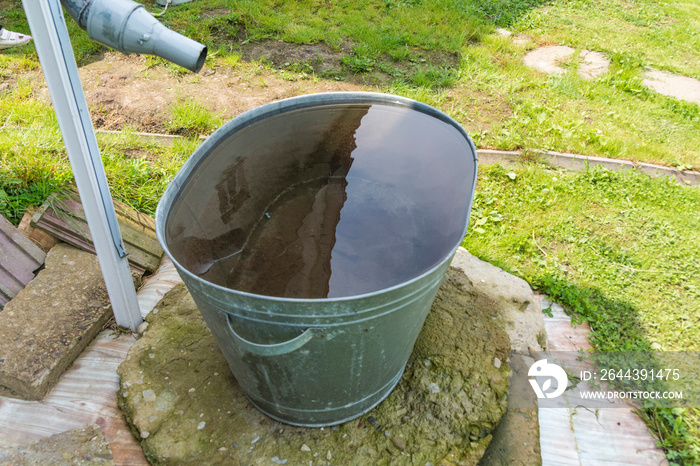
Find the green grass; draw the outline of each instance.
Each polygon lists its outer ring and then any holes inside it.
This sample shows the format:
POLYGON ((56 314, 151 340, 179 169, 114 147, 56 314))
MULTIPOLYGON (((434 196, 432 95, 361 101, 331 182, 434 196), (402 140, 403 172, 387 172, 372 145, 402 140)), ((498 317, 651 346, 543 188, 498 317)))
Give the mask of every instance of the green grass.
MULTIPOLYGON (((162 146, 146 143, 127 130, 117 135, 97 135, 108 181, 114 198, 122 201, 143 212, 153 215, 157 204, 169 181, 200 142, 195 139, 178 140, 173 147, 162 146), (130 156, 131 152, 139 155, 130 156)), ((0 213, 13 223, 17 225, 27 207, 39 205, 53 192, 73 183, 73 176, 63 148, 57 146, 55 152, 47 150, 44 131, 9 129, 0 133, 0 213), (16 144, 19 139, 22 143, 21 152, 13 149, 7 150, 8 144, 16 144)))
MULTIPOLYGON (((205 43, 211 51, 207 66, 232 68, 263 82, 271 72, 285 79, 348 80, 378 90, 411 97, 442 109, 468 129, 478 146, 500 149, 545 149, 655 163, 686 169, 700 169, 700 106, 656 94, 641 85, 646 66, 700 78, 700 7, 695 0, 652 1, 578 0, 324 0, 202 0, 171 8, 159 19, 183 34, 205 43), (567 73, 551 78, 526 68, 521 58, 535 46, 553 44, 605 52, 612 61, 610 72, 590 82, 577 77, 575 61, 563 63, 567 73), (291 43, 323 45, 336 53, 342 68, 316 76, 313 63, 285 62, 278 71, 264 60, 248 64, 243 58, 249 45, 272 39, 291 43), (529 45, 519 45, 492 33, 497 26, 531 36, 529 45)), ((473 253, 523 278, 568 308, 574 318, 590 322, 592 343, 600 350, 698 350, 700 339, 700 190, 631 172, 615 173, 594 169, 575 173, 532 164, 513 169, 482 166, 470 229, 463 244, 473 253)), ((0 212, 17 224, 27 206, 40 204, 51 192, 72 183, 72 176, 53 111, 37 94, 37 81, 23 75, 40 69, 36 54, 30 45, 0 52, 0 81, 13 83, 0 97, 0 212)), ((128 128, 118 135, 98 137, 113 197, 151 214, 166 185, 199 142, 185 138, 169 148, 143 142, 128 128)), ((672 464, 700 464, 700 415, 697 410, 647 410, 642 414, 657 434, 672 464)), ((169 132, 191 136, 209 133, 223 122, 220 116, 185 96, 170 107, 169 132)), ((106 48, 93 42, 68 17, 67 22, 79 65, 97 59, 106 48)), ((4 2, 0 18, 8 29, 29 33, 19 2, 4 2)), ((195 80, 181 68, 152 57, 146 65, 165 68, 175 77, 195 80)), ((159 13, 163 9, 149 4, 148 9, 159 13)))
POLYGON ((700 107, 656 94, 641 85, 643 70, 649 66, 700 78, 700 17, 697 4, 686 1, 660 3, 649 0, 592 2, 587 0, 520 1, 390 0, 321 1, 289 2, 266 0, 211 0, 189 4, 164 18, 165 22, 217 50, 233 52, 251 42, 273 39, 302 44, 323 43, 340 53, 345 74, 341 79, 362 77, 367 83, 387 90, 404 89, 409 94, 454 92, 459 97, 474 98, 473 105, 455 109, 450 101, 442 108, 470 129, 480 146, 501 149, 545 149, 656 163, 685 169, 700 168, 700 107), (552 43, 605 52, 612 60, 610 73, 589 83, 576 75, 576 63, 571 63, 565 76, 550 77, 528 70, 521 64, 522 55, 539 43, 552 43), (484 128, 472 123, 483 105, 494 99, 502 102, 495 122, 484 128), (533 36, 530 46, 515 46, 510 40, 489 35, 497 25, 533 36), (207 17, 207 11, 220 11, 219 16, 207 17))
POLYGON ((214 0, 206 2, 197 2, 185 6, 186 14, 165 16, 165 21, 191 37, 206 42, 213 46, 223 38, 242 37, 246 42, 264 39, 279 39, 287 42, 308 44, 322 42, 339 51, 350 40, 356 55, 372 58, 385 54, 393 58, 404 57, 406 47, 457 52, 467 41, 478 37, 484 22, 470 14, 456 0, 411 0, 407 1, 347 0, 307 0, 299 2, 283 2, 271 0, 241 0, 235 1, 214 0), (229 9, 229 13, 209 19, 202 13, 217 9, 229 9), (189 20, 195 15, 201 20, 196 24, 189 20))
POLYGON ((210 133, 223 124, 222 116, 213 114, 206 109, 202 104, 191 98, 177 101, 170 106, 171 119, 166 123, 166 127, 171 133, 188 136, 197 136, 210 133))
MULTIPOLYGON (((684 187, 667 178, 654 179, 635 171, 610 172, 599 168, 573 172, 529 164, 512 170, 498 166, 482 167, 477 186, 470 228, 463 245, 474 254, 524 278, 539 290, 567 307, 575 318, 587 321, 592 328, 591 341, 596 349, 604 351, 648 351, 656 347, 666 351, 699 351, 700 347, 700 189, 684 187)), ((644 414, 662 438, 669 457, 679 464, 696 464, 700 459, 697 440, 700 433, 699 410, 648 409, 644 414)))
MULTIPOLYGON (((453 92, 462 105, 447 102, 442 108, 466 126, 480 146, 508 150, 536 148, 656 163, 684 169, 700 169, 700 107, 658 95, 641 85, 644 69, 648 66, 700 78, 700 6, 688 0, 661 3, 650 0, 592 2, 588 0, 480 0, 465 2, 458 0, 308 0, 301 2, 274 0, 201 0, 170 9, 161 18, 164 23, 197 40, 204 42, 218 56, 214 63, 237 63, 247 44, 273 39, 300 44, 325 44, 340 55, 343 71, 329 71, 323 78, 359 80, 383 90, 404 89, 410 94, 421 94, 424 89, 434 94, 453 92), (565 76, 550 77, 528 70, 520 63, 523 55, 538 44, 558 44, 604 52, 613 60, 610 73, 589 83, 576 75, 576 63, 569 63, 565 76), (530 35, 534 40, 527 46, 514 46, 510 40, 490 35, 497 25, 530 35), (483 122, 484 109, 497 100, 497 111, 483 122)), ((106 49, 88 40, 85 33, 67 20, 79 63, 87 63, 96 52, 106 49)), ((284 63, 284 79, 303 79, 309 76, 308 63, 284 63)), ((22 31, 22 13, 17 9, 7 10, 8 24, 22 31)), ((30 47, 10 51, 10 56, 36 58, 30 47)), ((171 68, 175 75, 184 71, 155 58, 148 63, 171 68)), ((175 123, 172 132, 190 131, 175 123)), ((156 6, 147 7, 156 13, 162 10, 156 6)))
POLYGON ((666 2, 647 0, 622 1, 612 0, 555 0, 546 8, 530 11, 521 17, 513 26, 518 30, 541 37, 546 37, 549 42, 605 52, 611 55, 619 55, 641 66, 652 66, 700 79, 700 4, 694 0, 677 0, 666 2))
POLYGON ((464 244, 467 249, 491 262, 504 266, 536 285, 551 290, 570 282, 591 296, 607 296, 636 309, 634 321, 622 322, 631 312, 612 309, 609 315, 580 311, 593 325, 593 341, 600 350, 634 349, 638 345, 659 344, 665 350, 700 351, 700 269, 700 189, 683 187, 668 178, 654 179, 635 171, 612 172, 597 168, 576 172, 557 170, 528 165, 520 169, 509 171, 498 166, 482 167, 469 231, 464 244))
MULTIPOLYGON (((525 68, 521 62, 524 49, 501 37, 489 37, 480 44, 464 50, 460 84, 493 95, 505 103, 513 111, 486 130, 477 130, 472 133, 478 146, 509 150, 532 148, 649 162, 686 169, 700 166, 700 108, 697 104, 680 102, 657 94, 642 86, 638 65, 627 61, 620 55, 612 55, 611 72, 593 81, 585 81, 576 75, 575 69, 570 69, 562 76, 549 77, 525 68)), ((463 118, 456 118, 468 127, 468 122, 463 118)))

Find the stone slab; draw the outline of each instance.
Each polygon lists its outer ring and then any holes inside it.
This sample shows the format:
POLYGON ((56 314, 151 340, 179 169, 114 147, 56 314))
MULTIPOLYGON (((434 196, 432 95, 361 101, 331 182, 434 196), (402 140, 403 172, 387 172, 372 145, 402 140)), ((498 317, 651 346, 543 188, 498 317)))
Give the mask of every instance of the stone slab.
POLYGON ((451 265, 458 268, 465 274, 474 290, 488 296, 496 302, 499 314, 505 323, 505 329, 510 338, 512 350, 520 352, 541 351, 547 347, 545 327, 539 302, 528 283, 524 280, 508 273, 499 268, 472 255, 464 249, 460 247, 451 265))
POLYGON ((151 464, 244 464, 248 465, 291 464, 477 464, 492 437, 491 433, 506 410, 510 343, 493 301, 472 288, 463 273, 453 268, 448 273, 425 323, 401 381, 385 401, 360 418, 329 428, 308 428, 289 426, 268 418, 250 404, 241 391, 186 288, 181 284, 168 293, 147 319, 149 325, 118 370, 121 380, 119 403, 135 435, 142 440, 144 451, 151 464))
POLYGON ((72 430, 49 437, 28 445, 6 448, 0 448, 0 466, 71 465, 114 465, 113 457, 105 438, 104 434, 98 425, 92 425, 85 428, 72 430))
POLYGON ((35 442, 47 437, 98 423, 110 447, 116 464, 121 465, 148 466, 139 443, 133 436, 117 405, 116 392, 120 383, 116 371, 119 364, 124 361, 130 347, 136 340, 133 334, 122 334, 118 336, 110 329, 101 332, 59 380, 55 387, 40 401, 30 401, 0 396, 0 439, 0 447, 15 447, 35 442))
POLYGON ((700 104, 700 80, 670 73, 654 69, 650 69, 645 72, 642 84, 663 95, 673 97, 677 99, 700 104))
MULTIPOLYGON (((613 462, 620 465, 667 465, 668 461, 644 422, 635 414, 636 410, 626 404, 626 400, 616 400, 609 408, 599 409, 583 408, 578 388, 587 382, 579 382, 576 387, 571 387, 562 395, 568 409, 539 407, 539 414, 541 434, 540 445, 543 464, 600 464, 613 462)), ((574 325, 562 306, 542 296, 540 302, 543 309, 549 308, 552 316, 544 315, 544 321, 548 336, 549 350, 560 352, 558 359, 568 373, 579 373, 578 365, 587 363, 578 360, 578 351, 589 351, 593 349, 587 338, 591 330, 587 324, 574 325)))
POLYGON ((600 52, 582 50, 580 54, 581 63, 578 69, 578 73, 583 79, 592 80, 605 73, 609 70, 610 62, 606 55, 600 52))
POLYGON ((0 394, 31 400, 40 400, 55 384, 61 375, 93 339, 111 316, 111 307, 101 271, 96 256, 64 244, 59 244, 51 250, 46 259, 45 267, 0 313, 0 394))
POLYGON ((569 57, 575 52, 574 48, 566 46, 550 46, 538 48, 527 53, 523 58, 523 62, 528 67, 547 74, 564 74, 564 69, 559 66, 558 63, 569 57))
MULTIPOLYGON (((575 51, 574 48, 566 46, 547 46, 535 49, 527 53, 523 58, 524 64, 530 68, 551 75, 561 75, 566 71, 558 64, 573 55, 575 51)), ((607 72, 609 68, 610 61, 604 53, 586 50, 582 50, 579 55, 578 60, 580 61, 578 69, 578 74, 584 79, 591 80, 607 72)))
MULTIPOLYGON (((497 305, 497 310, 511 341, 511 350, 520 352, 539 351, 547 347, 547 337, 539 301, 527 282, 489 263, 478 259, 460 246, 451 265, 461 270, 469 280, 470 286, 476 292, 489 296, 497 305)), ((515 409, 509 407, 494 434, 493 440, 486 452, 482 464, 503 466, 540 464, 539 431, 539 419, 537 409, 515 409)), ((535 394, 529 387, 513 387, 514 380, 526 380, 527 368, 519 367, 511 360, 511 371, 525 371, 520 377, 512 377, 509 392, 519 390, 521 400, 527 395, 535 406, 535 394)))

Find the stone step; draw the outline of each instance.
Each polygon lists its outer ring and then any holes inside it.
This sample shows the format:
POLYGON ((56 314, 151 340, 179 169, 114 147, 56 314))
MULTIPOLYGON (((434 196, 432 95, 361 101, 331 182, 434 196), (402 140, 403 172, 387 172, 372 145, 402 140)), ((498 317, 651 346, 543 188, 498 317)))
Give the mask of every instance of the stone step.
MULTIPOLYGON (((112 315, 109 299, 96 256, 63 243, 54 247, 46 257, 45 268, 21 291, 8 303, 0 314, 0 394, 30 400, 40 400, 57 382, 63 372, 67 369, 99 332, 112 315)), ((141 275, 134 273, 137 280, 141 275)))

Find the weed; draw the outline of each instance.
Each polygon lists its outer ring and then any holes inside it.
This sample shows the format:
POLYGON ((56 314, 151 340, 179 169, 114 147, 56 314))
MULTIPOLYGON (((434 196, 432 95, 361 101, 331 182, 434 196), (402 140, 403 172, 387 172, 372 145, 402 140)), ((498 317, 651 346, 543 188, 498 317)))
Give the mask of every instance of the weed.
POLYGON ((221 115, 214 115, 200 103, 195 100, 190 98, 173 103, 170 107, 171 119, 167 122, 166 126, 170 132, 187 136, 195 136, 210 133, 223 123, 221 115))
POLYGON ((49 179, 45 179, 34 183, 29 184, 17 178, 13 178, 6 176, 0 176, 0 214, 13 224, 18 225, 22 218, 28 206, 40 206, 48 196, 56 190, 61 186, 49 179))
POLYGON ((458 79, 458 74, 455 70, 448 68, 436 68, 431 66, 427 69, 419 71, 414 74, 410 77, 410 84, 419 88, 436 89, 444 89, 452 86, 458 79))
POLYGON ((230 68, 234 68, 240 63, 241 59, 241 55, 237 53, 231 53, 225 55, 220 58, 218 58, 217 63, 223 66, 230 68))
POLYGON ((376 61, 372 59, 365 57, 361 57, 355 55, 351 56, 344 56, 341 58, 341 62, 345 68, 354 73, 367 73, 373 71, 376 61))

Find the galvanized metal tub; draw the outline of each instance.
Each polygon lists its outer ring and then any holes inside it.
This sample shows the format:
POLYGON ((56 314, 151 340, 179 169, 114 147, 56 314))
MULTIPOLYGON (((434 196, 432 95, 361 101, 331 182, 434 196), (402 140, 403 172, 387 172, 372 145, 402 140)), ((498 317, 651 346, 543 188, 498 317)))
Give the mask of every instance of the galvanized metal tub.
POLYGON ((245 394, 254 405, 271 417, 293 425, 320 426, 338 424, 367 412, 387 397, 399 380, 447 268, 466 231, 477 174, 477 155, 471 139, 455 121, 433 108, 409 99, 377 93, 323 93, 288 99, 258 107, 223 125, 196 150, 167 188, 156 210, 156 234, 189 290, 245 394), (309 234, 297 241, 303 263, 292 262, 290 276, 276 270, 274 261, 260 261, 279 237, 297 229, 287 226, 291 222, 309 234), (341 250, 343 238, 352 238, 374 226, 362 221, 363 209, 378 219, 379 226, 358 251, 341 250), (299 213, 297 198, 285 195, 306 184, 313 186, 310 206, 299 213), (337 270, 357 281, 332 295, 332 276, 337 270), (313 281, 297 286, 301 274, 328 279, 324 296, 313 281), (280 287, 273 275, 280 273, 281 286, 292 293, 267 293, 280 287), (259 280, 265 281, 265 294, 255 291, 259 280), (227 274, 238 277, 232 286, 227 274), (292 213, 289 220, 277 212, 292 213), (248 244, 264 244, 256 250, 248 244), (359 208, 351 202, 360 197, 359 208), (376 196, 381 207, 373 208, 376 196), (400 257, 390 251, 405 251, 400 257))

